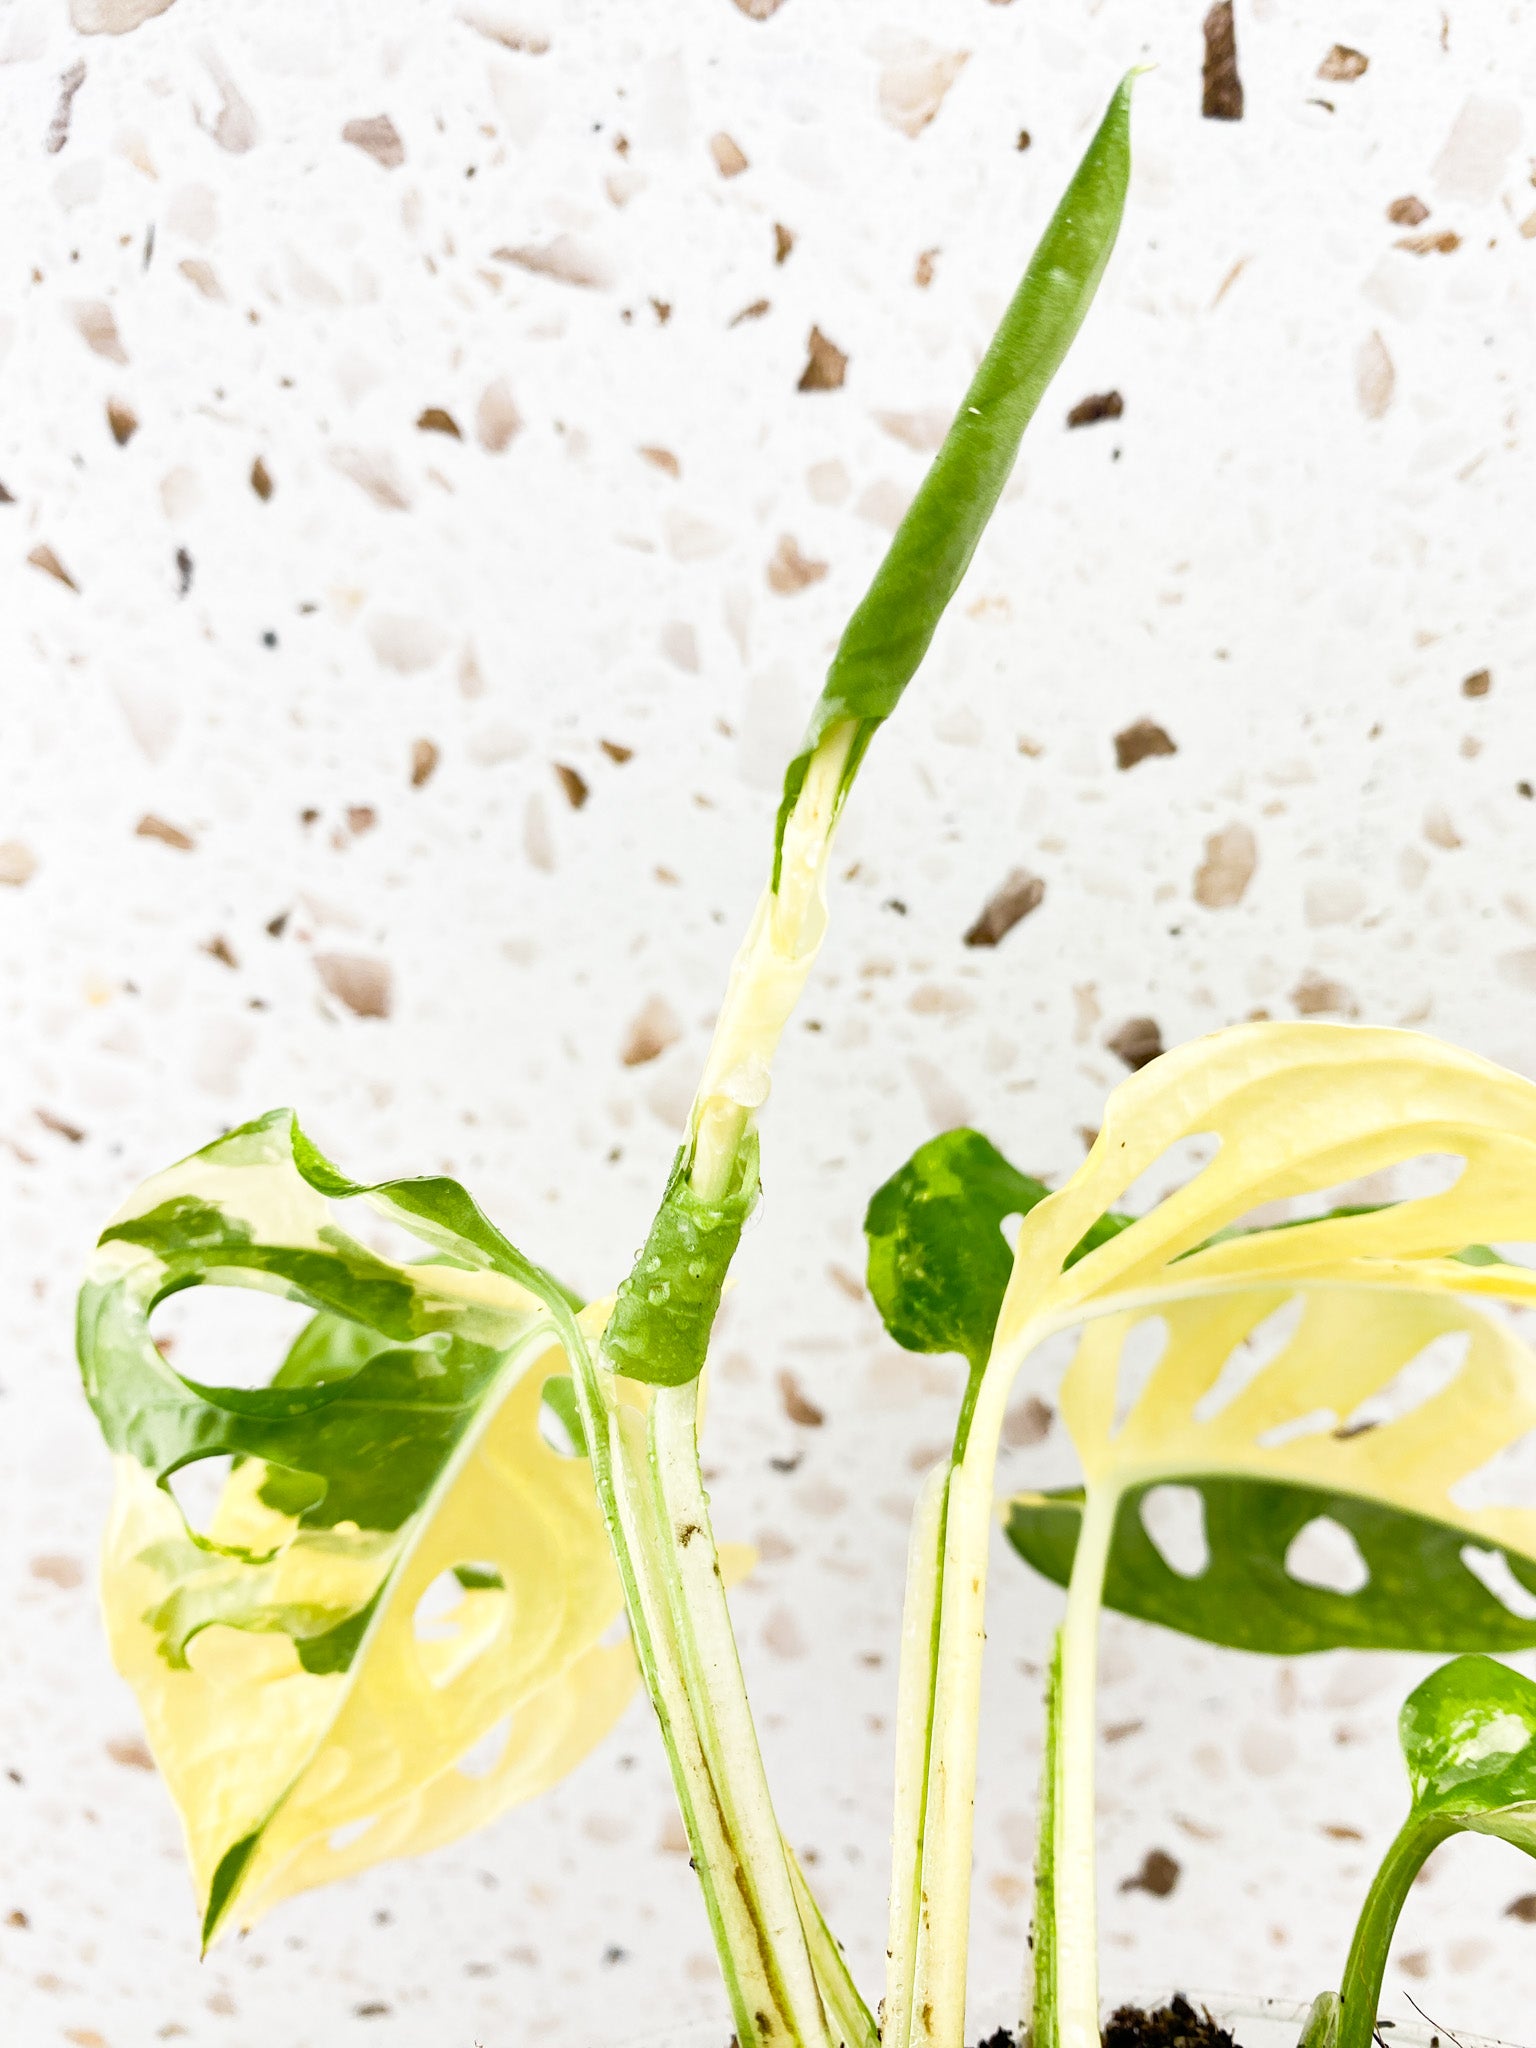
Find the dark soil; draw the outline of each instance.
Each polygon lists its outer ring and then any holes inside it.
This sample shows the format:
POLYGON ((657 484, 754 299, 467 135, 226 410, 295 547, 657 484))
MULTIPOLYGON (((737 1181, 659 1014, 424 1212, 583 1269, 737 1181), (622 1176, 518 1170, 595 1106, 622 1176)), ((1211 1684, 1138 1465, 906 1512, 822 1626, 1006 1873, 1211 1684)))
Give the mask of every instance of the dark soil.
MULTIPOLYGON (((1183 1996, 1176 1996, 1169 2004, 1150 2012, 1128 2006, 1119 2008, 1112 2016, 1104 2032, 1104 2048, 1238 2048, 1231 2035, 1204 2010, 1197 2012, 1183 1996)), ((977 2048, 1016 2048, 1014 2034, 1001 2028, 996 2033, 977 2044, 977 2048)))

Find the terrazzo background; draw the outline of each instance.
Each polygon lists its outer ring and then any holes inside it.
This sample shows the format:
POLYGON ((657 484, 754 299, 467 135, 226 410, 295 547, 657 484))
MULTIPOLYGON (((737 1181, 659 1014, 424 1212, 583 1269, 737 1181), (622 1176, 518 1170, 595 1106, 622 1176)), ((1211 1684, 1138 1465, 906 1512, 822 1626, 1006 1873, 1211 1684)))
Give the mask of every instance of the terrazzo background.
MULTIPOLYGON (((532 1253, 596 1291, 623 1270, 664 1175, 728 960, 762 876, 777 778, 833 642, 1115 77, 1141 58, 1134 196, 1114 268, 918 686, 874 753, 845 824, 832 938, 782 1065, 764 1149, 768 1197, 723 1326, 708 1449, 720 1532, 763 1551, 735 1604, 781 1808, 867 1983, 883 1949, 884 1821, 905 1516, 953 1408, 955 1370, 894 1351, 858 1286, 863 1201, 917 1141, 968 1118, 1032 1170, 1066 1174, 1122 1068, 1104 1040, 1139 1016, 1172 1042, 1258 1011, 1331 1013, 1423 1027, 1536 1073, 1531 381, 1536 279, 1536 39, 1519 5, 1238 1, 1244 120, 1200 119, 1201 0, 790 0, 760 21, 735 3, 179 1, 125 34, 75 32, 65 0, 0 5, 0 577, 0 974, 6 1360, 0 1367, 0 1996, 16 2043, 594 2048, 723 2010, 656 1743, 641 1711, 555 1795, 451 1850, 292 1904, 200 1966, 176 1826, 102 1646, 91 1590, 108 1473, 70 1361, 70 1296, 95 1229, 137 1179, 252 1112, 293 1101, 328 1152, 361 1176, 452 1169, 532 1253), (1017 866, 1044 878, 1044 903, 992 952, 961 944, 982 903, 1017 866), (813 324, 848 358, 841 389, 798 391, 813 324), (1178 751, 1117 770, 1112 735, 1150 717, 1178 751), (1124 414, 1069 433, 1068 406, 1114 388, 1124 414), (625 1066, 634 1020, 653 1005, 658 1057, 625 1066), (1318 79, 1335 42, 1368 55, 1364 76, 1318 79), (782 1372, 826 1415, 818 1430, 788 1419, 782 1372), (1409 194, 1430 210, 1419 228, 1386 217, 1409 194)), ((1390 1724, 1414 1660, 1333 1655, 1285 1668, 1106 1623, 1102 1831, 1107 1975, 1312 1993, 1337 1965, 1369 1863, 1401 1799, 1390 1724), (1124 1887, 1157 1848, 1180 1866, 1171 1895, 1124 1887)), ((1451 2025, 1529 2032, 1536 1926, 1505 1911, 1532 1879, 1508 1850, 1465 1843, 1438 1857, 1401 1930, 1393 1986, 1451 2025)), ((978 1985, 1014 1976, 1027 1912, 1038 1662, 1057 1600, 997 1560, 974 1937, 978 1985)), ((1060 1431, 1008 1453, 1010 1482, 1064 1474, 1060 1431)), ((87 27, 147 8, 74 0, 87 27)))

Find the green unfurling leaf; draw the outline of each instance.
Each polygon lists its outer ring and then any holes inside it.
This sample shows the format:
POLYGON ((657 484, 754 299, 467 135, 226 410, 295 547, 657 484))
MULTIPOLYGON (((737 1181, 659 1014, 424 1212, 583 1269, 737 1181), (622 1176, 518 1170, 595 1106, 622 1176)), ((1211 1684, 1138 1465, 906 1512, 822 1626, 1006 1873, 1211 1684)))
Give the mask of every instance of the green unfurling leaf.
POLYGON ((1536 1683, 1508 1666, 1484 1655, 1461 1656, 1432 1673, 1406 1700, 1400 1716, 1400 1738, 1409 1774, 1415 1816, 1452 1821, 1460 1829, 1496 1836, 1536 1856, 1536 1683))
POLYGON ((1129 180, 1131 74, 1121 83, 1041 241, 946 435, 867 592, 844 630, 801 746, 786 775, 775 846, 775 889, 784 830, 818 745, 832 729, 853 720, 856 734, 842 776, 846 791, 877 727, 891 714, 926 652, 942 614, 957 590, 1014 464, 1022 435, 1074 338, 1098 287, 1118 234, 1129 180))
MULTIPOLYGON (((1511 1651, 1536 1645, 1536 1620, 1512 1613, 1466 1560, 1502 1561, 1519 1585, 1536 1594, 1536 1556, 1478 1541, 1468 1530, 1386 1503, 1338 1491, 1255 1478, 1171 1472, 1157 1483, 1186 1486, 1200 1497, 1209 1562, 1197 1576, 1185 1577, 1168 1562, 1149 1536, 1140 1511, 1151 1486, 1135 1487, 1120 1502, 1104 1589, 1104 1603, 1115 1610, 1224 1646, 1279 1656, 1341 1647, 1453 1652, 1473 1647, 1511 1651), (1345 1592, 1300 1580, 1287 1567, 1291 1548, 1304 1529, 1320 1519, 1338 1525, 1352 1538, 1368 1575, 1357 1591, 1345 1592)), ((1020 1557, 1062 1587, 1068 1584, 1082 1512, 1081 1490, 1018 1495, 1008 1504, 1006 1534, 1020 1557)))
POLYGON ((1356 1927, 1337 2001, 1337 2048, 1367 2048, 1377 2033, 1378 2004, 1392 1937, 1411 1888, 1430 1852, 1457 1831, 1492 1835, 1536 1856, 1536 1684, 1511 1668, 1485 1656, 1467 1654, 1439 1668, 1415 1689, 1400 1712, 1399 1733, 1411 1789, 1410 1812, 1377 1871, 1356 1927))
POLYGON ((649 1385, 681 1386, 699 1377, 728 1269, 759 1193, 758 1138, 749 1126, 737 1154, 731 1185, 720 1201, 705 1200, 695 1192, 686 1176, 686 1150, 680 1151, 660 1207, 632 1271, 620 1287, 603 1339, 604 1354, 619 1374, 649 1385))
POLYGON ((379 1860, 445 1842, 561 1777, 610 1726, 634 1685, 629 1650, 600 1642, 622 1605, 588 1466, 544 1442, 540 1408, 581 1334, 566 1290, 515 1252, 455 1183, 440 1179, 361 1186, 346 1179, 311 1146, 287 1111, 241 1127, 145 1185, 104 1233, 80 1300, 79 1349, 86 1390, 117 1463, 117 1491, 103 1565, 103 1599, 115 1660, 137 1693, 156 1760, 183 1814, 208 1940, 232 1917, 245 1925, 280 1898, 379 1860), (316 1310, 265 1387, 220 1386, 176 1369, 152 1339, 150 1316, 170 1294, 205 1285, 265 1289, 316 1310), (330 1201, 358 1196, 437 1250, 407 1265, 371 1252, 344 1229, 330 1201), (232 1462, 207 1529, 190 1527, 171 1488, 182 1469, 217 1456, 232 1462), (508 1728, 499 1752, 460 1768, 501 1722, 508 1728), (420 1626, 422 1596, 440 1580, 444 1610, 420 1626))

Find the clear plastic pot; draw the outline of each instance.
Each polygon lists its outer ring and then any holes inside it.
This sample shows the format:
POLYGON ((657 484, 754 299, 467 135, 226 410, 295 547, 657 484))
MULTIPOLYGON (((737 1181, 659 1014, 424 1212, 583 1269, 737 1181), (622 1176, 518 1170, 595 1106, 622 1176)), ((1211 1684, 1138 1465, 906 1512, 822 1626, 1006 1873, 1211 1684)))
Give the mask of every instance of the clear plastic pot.
MULTIPOLYGON (((1231 2032, 1239 2048, 1296 2048, 1307 2004, 1238 1994, 1189 1990, 1182 1993, 1197 2009, 1208 2008, 1214 2018, 1231 2032)), ((1513 2048, 1511 2044, 1489 2037, 1457 2031, 1455 2035, 1415 2020, 1382 2027, 1379 2037, 1391 2048, 1513 2048)), ((627 2044, 627 2048, 726 2048, 731 2034, 718 2021, 679 2030, 655 2032, 627 2044)), ((1119 2004, 1133 2003, 1150 2009, 1166 2003, 1173 1993, 1131 1991, 1105 2002, 1105 2016, 1119 2004)), ((976 2024, 982 2035, 1007 2021, 992 2016, 1010 2009, 1006 1997, 983 2001, 976 2024)))

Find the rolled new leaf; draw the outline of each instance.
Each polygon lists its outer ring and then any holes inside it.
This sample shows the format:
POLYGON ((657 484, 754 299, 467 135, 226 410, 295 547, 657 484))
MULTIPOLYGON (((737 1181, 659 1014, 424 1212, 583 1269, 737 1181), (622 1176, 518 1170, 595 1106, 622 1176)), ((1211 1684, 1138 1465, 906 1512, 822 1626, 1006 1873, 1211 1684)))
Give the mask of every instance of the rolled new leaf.
POLYGON ((1400 1714, 1399 1733, 1413 1796, 1409 1814, 1377 1874, 1355 1932, 1339 1998, 1338 2048, 1367 2048, 1375 2032, 1381 1986, 1391 1940, 1409 1889, 1433 1848, 1462 1830, 1493 1836, 1536 1856, 1536 1684, 1508 1666, 1483 1656, 1463 1656, 1433 1672, 1408 1698, 1400 1714))
POLYGON ((378 1861, 444 1843, 558 1780, 607 1732, 635 1688, 631 1651, 601 1641, 621 1610, 620 1593, 586 1461, 552 1449, 541 1428, 547 1386, 559 1412, 566 1354, 598 1333, 601 1310, 575 1321, 567 1291, 508 1244, 455 1182, 436 1178, 363 1187, 338 1173, 283 1110, 236 1130, 142 1187, 104 1233, 80 1300, 79 1349, 85 1387, 116 1462, 116 1493, 102 1561, 102 1596, 114 1659, 136 1691, 155 1758, 181 1812, 208 1942, 229 1922, 247 1925, 281 1898, 378 1861), (168 1294, 203 1284, 265 1289, 316 1310, 266 1387, 221 1386, 174 1367, 152 1338, 151 1315, 168 1294), (371 1251, 344 1229, 330 1198, 360 1197, 438 1252, 405 1265, 371 1251), (228 1457, 228 1476, 207 1528, 191 1527, 172 1489, 185 1466, 228 1457), (420 1630, 417 1607, 440 1580, 447 1608, 420 1630))
POLYGON ((874 733, 896 705, 927 651, 940 618, 958 588, 1013 467, 1023 433, 1070 346, 1098 287, 1120 228, 1130 173, 1129 117, 1134 71, 1123 80, 1041 241, 946 435, 863 600, 844 630, 797 756, 788 766, 777 826, 773 886, 777 888, 784 830, 817 748, 832 730, 851 722, 855 731, 842 773, 843 791, 851 782, 874 733))

